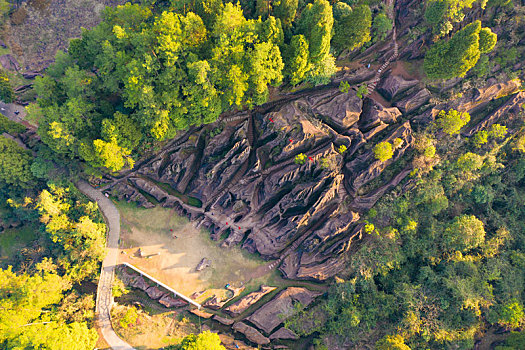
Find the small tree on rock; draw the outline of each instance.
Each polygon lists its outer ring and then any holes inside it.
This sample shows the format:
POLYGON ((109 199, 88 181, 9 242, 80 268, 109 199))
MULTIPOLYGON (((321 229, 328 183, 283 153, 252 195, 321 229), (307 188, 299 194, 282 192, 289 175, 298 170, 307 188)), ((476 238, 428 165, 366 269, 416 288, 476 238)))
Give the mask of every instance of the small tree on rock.
POLYGON ((383 162, 387 160, 392 158, 394 152, 393 147, 389 142, 384 141, 379 143, 378 143, 373 149, 374 154, 376 159, 377 159, 383 162))
POLYGON ((459 112, 452 109, 447 112, 442 110, 439 114, 436 122, 437 126, 443 130, 447 134, 451 136, 459 133, 462 127, 466 125, 470 120, 470 115, 466 112, 459 112))

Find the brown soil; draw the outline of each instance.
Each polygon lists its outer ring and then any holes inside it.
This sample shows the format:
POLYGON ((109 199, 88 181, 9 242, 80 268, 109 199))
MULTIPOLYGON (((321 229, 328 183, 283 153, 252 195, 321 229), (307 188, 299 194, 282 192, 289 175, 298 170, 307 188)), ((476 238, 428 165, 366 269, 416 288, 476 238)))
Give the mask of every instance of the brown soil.
POLYGON ((199 329, 185 318, 180 317, 176 312, 167 312, 159 314, 151 315, 139 309, 137 322, 124 329, 119 322, 125 314, 129 306, 117 305, 112 308, 112 325, 116 332, 120 336, 128 342, 136 349, 163 349, 166 345, 178 344, 182 338, 191 333, 198 333, 199 329))
POLYGON ((412 67, 407 67, 407 63, 403 61, 396 61, 392 68, 391 75, 397 75, 402 77, 406 80, 421 80, 422 78, 420 70, 412 63, 412 67))
POLYGON ((54 59, 56 52, 68 47, 70 38, 80 37, 81 28, 90 28, 100 23, 100 12, 107 6, 114 6, 125 1, 117 0, 34 0, 27 3, 23 3, 18 10, 14 12, 6 27, 6 36, 5 40, 21 65, 22 69, 35 70, 40 70, 48 66, 54 59))
POLYGON ((210 240, 209 233, 202 230, 198 230, 185 218, 180 217, 172 210, 158 207, 153 209, 141 209, 125 203, 117 203, 121 216, 122 229, 120 246, 125 254, 120 254, 120 261, 129 263, 137 267, 178 291, 186 295, 206 289, 217 289, 206 293, 207 297, 213 294, 223 294, 225 285, 239 286, 248 282, 264 262, 235 247, 227 249, 219 247, 217 243, 210 240), (198 273, 194 269, 203 257, 212 260, 211 266, 198 273), (144 258, 137 257, 136 252, 140 248, 144 258))

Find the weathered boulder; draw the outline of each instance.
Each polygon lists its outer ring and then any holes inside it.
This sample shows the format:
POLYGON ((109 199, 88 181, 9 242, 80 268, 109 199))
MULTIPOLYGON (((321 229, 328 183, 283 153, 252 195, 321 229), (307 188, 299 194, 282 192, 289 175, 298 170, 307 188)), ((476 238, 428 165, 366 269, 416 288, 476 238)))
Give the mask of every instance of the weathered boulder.
POLYGON ((418 80, 406 80, 402 77, 397 75, 390 75, 384 80, 382 80, 377 88, 378 92, 382 94, 386 99, 391 100, 398 94, 418 84, 418 80))
POLYGON ((357 69, 350 70, 346 70, 343 74, 339 74, 332 80, 336 83, 343 81, 345 81, 352 85, 358 84, 372 79, 375 75, 375 71, 371 69, 368 69, 364 66, 357 69))
POLYGON ((477 132, 490 126, 500 119, 506 116, 514 110, 515 114, 518 112, 525 101, 525 92, 519 92, 513 96, 499 108, 487 116, 480 122, 474 126, 460 133, 463 135, 469 137, 473 135, 477 132))
POLYGON ((375 204, 387 191, 396 186, 412 171, 412 167, 408 167, 399 173, 395 176, 387 183, 364 196, 355 197, 348 207, 360 212, 365 212, 371 209, 375 204))
POLYGON ((169 294, 165 294, 157 301, 166 307, 169 308, 176 308, 180 307, 185 306, 189 303, 183 300, 178 298, 174 298, 168 293, 169 294))
POLYGON ((229 299, 223 300, 215 295, 214 296, 206 301, 203 305, 205 307, 213 310, 217 310, 223 307, 229 299))
POLYGON ((335 256, 337 257, 330 258, 322 263, 311 266, 300 266, 298 270, 296 275, 297 279, 303 279, 319 281, 323 281, 334 276, 339 273, 344 269, 346 261, 343 256, 335 256))
POLYGON ((201 310, 195 309, 191 309, 190 312, 202 318, 208 319, 215 315, 211 314, 213 313, 209 313, 201 310))
POLYGON ((23 84, 25 85, 18 86, 14 88, 14 92, 17 93, 21 93, 26 91, 32 88, 33 84, 23 84))
POLYGON ((295 340, 299 337, 292 331, 286 328, 282 327, 276 331, 272 334, 271 334, 269 338, 270 340, 285 339, 295 340))
POLYGON ((355 158, 351 161, 345 164, 344 172, 345 174, 345 187, 348 193, 354 196, 356 196, 359 189, 380 175, 383 170, 389 165, 401 157, 411 145, 413 141, 412 131, 409 120, 396 129, 387 137, 383 141, 392 143, 394 139, 399 138, 403 141, 402 145, 394 151, 394 156, 390 159, 383 162, 375 159, 372 149, 355 158))
POLYGON ((120 200, 126 200, 129 202, 136 202, 140 206, 147 208, 152 208, 156 206, 147 200, 147 198, 143 195, 136 189, 131 186, 125 182, 121 182, 112 188, 111 194, 115 196, 120 200))
POLYGON ((363 105, 363 111, 360 117, 358 124, 359 130, 362 132, 366 132, 375 127, 383 123, 386 124, 392 124, 396 122, 401 115, 401 113, 398 108, 394 107, 388 108, 383 106, 374 100, 369 98, 365 98, 363 105))
POLYGON ((33 79, 38 76, 42 76, 42 74, 38 72, 25 72, 21 75, 26 79, 33 79))
POLYGON ((220 336, 221 343, 226 349, 231 350, 258 350, 258 349, 251 346, 249 346, 244 342, 240 340, 235 338, 229 334, 223 333, 219 333, 219 338, 220 336))
POLYGON ((165 293, 158 288, 154 286, 147 288, 145 291, 148 296, 152 299, 156 300, 162 297, 165 293))
POLYGON ((139 275, 134 278, 130 280, 130 286, 145 291, 150 287, 145 281, 143 277, 139 275))
POLYGON ((20 69, 19 63, 17 61, 11 54, 7 54, 0 56, 0 63, 3 67, 4 69, 16 72, 20 69))
POLYGON ((214 320, 224 325, 228 325, 228 326, 232 325, 235 321, 232 319, 227 318, 219 316, 220 315, 215 315, 211 318, 214 320))
POLYGON ((196 268, 196 271, 199 272, 205 269, 206 268, 211 266, 211 260, 207 259, 208 258, 203 258, 198 264, 196 268))
POLYGON ((466 111, 470 111, 478 106, 482 108, 484 103, 490 102, 491 100, 500 98, 500 97, 509 95, 519 91, 522 82, 518 79, 514 79, 508 81, 499 83, 495 82, 491 85, 485 88, 478 88, 474 89, 473 96, 466 96, 460 99, 453 101, 449 108, 450 109, 452 108, 462 112, 466 111))
POLYGON ((399 101, 395 104, 401 112, 405 113, 409 113, 417 109, 422 106, 430 100, 431 96, 430 92, 426 89, 422 89, 416 93, 407 97, 403 100, 399 101))
POLYGON ((314 95, 306 100, 311 104, 313 113, 321 116, 325 121, 335 129, 341 132, 343 132, 349 128, 358 121, 362 110, 363 100, 356 95, 355 90, 351 90, 347 93, 337 92, 336 93, 332 92, 322 95, 314 95))
POLYGON ((273 299, 264 305, 247 318, 246 319, 267 333, 271 333, 274 329, 286 319, 290 317, 294 314, 294 304, 299 303, 303 306, 307 306, 321 293, 308 290, 308 289, 300 287, 290 287, 281 292, 273 299))
POLYGON ((264 345, 270 343, 270 340, 254 328, 242 322, 238 322, 234 324, 232 328, 236 331, 245 335, 247 339, 254 343, 261 345, 264 345))
POLYGON ((160 202, 164 200, 169 197, 169 194, 163 190, 152 183, 144 179, 140 178, 131 178, 130 181, 138 188, 154 197, 156 200, 160 202))
POLYGON ((258 301, 265 295, 271 292, 277 288, 263 285, 261 285, 259 290, 254 292, 250 293, 224 309, 224 311, 235 317, 247 310, 250 306, 254 304, 258 301))

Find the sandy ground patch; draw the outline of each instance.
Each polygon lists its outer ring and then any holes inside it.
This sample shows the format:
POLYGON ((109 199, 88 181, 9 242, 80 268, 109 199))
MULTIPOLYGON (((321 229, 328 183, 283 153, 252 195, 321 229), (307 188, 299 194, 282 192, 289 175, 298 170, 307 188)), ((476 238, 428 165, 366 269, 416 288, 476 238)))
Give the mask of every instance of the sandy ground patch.
POLYGON ((219 247, 217 243, 209 239, 209 233, 204 230, 198 230, 185 218, 178 216, 174 210, 159 207, 151 209, 137 208, 134 204, 116 203, 121 215, 121 237, 120 248, 126 254, 120 254, 119 258, 121 262, 127 262, 139 268, 180 292, 188 296, 195 292, 211 288, 222 289, 228 283, 235 287, 247 282, 249 277, 265 262, 250 255, 237 247, 227 249, 219 247), (211 260, 211 266, 200 272, 194 270, 203 257, 211 260), (135 256, 139 247, 144 257, 140 258, 135 256))

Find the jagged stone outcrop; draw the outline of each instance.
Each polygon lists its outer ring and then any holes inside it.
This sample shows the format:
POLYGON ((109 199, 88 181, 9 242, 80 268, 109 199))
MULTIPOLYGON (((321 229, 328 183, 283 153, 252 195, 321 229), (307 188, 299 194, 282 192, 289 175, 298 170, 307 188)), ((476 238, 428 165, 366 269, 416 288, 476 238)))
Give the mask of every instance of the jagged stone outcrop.
POLYGON ((208 319, 214 316, 214 314, 210 313, 197 309, 191 309, 190 312, 202 318, 208 319))
POLYGON ((42 74, 38 72, 34 72, 30 71, 31 72, 26 72, 22 73, 22 76, 26 79, 31 79, 29 80, 36 78, 38 76, 43 76, 42 74))
POLYGON ((125 200, 128 202, 136 202, 140 206, 146 208, 152 208, 156 206, 147 200, 147 198, 143 195, 135 188, 132 187, 124 181, 119 183, 112 189, 111 194, 115 195, 119 200, 125 200))
POLYGON ((170 294, 165 294, 157 301, 161 304, 168 308, 176 308, 186 306, 188 303, 182 299, 176 298, 171 297, 170 294))
POLYGON ((406 80, 402 77, 397 75, 389 75, 386 79, 382 80, 377 88, 378 92, 382 94, 386 99, 391 100, 399 94, 418 84, 418 80, 406 80))
POLYGON ((400 101, 396 102, 395 106, 396 105, 402 113, 409 113, 417 109, 425 104, 429 101, 431 96, 430 92, 426 89, 422 89, 416 93, 407 97, 400 101))
POLYGON ((0 63, 4 69, 9 70, 14 72, 18 72, 20 68, 20 66, 17 60, 10 54, 6 54, 1 56, 0 57, 0 63))
POLYGON ((386 184, 378 188, 365 196, 359 196, 354 198, 349 207, 357 211, 364 212, 370 210, 375 204, 387 191, 396 186, 404 179, 407 177, 412 170, 412 167, 408 167, 399 173, 395 176, 386 184))
MULTIPOLYGON (((140 193, 148 193, 166 207, 172 207, 181 214, 197 220, 198 227, 208 227, 212 239, 219 241, 222 248, 241 244, 247 251, 260 254, 264 259, 278 259, 284 277, 319 281, 328 279, 341 271, 346 261, 344 255, 350 243, 357 247, 361 240, 348 238, 352 233, 361 211, 375 201, 388 188, 380 185, 366 186, 389 166, 403 155, 413 141, 409 122, 399 125, 401 113, 397 107, 385 107, 370 98, 358 99, 354 91, 344 94, 336 88, 327 88, 268 108, 263 112, 246 112, 204 128, 195 128, 193 134, 183 135, 157 157, 142 167, 126 181, 121 182, 127 191, 127 196, 143 200, 140 193), (386 140, 391 142, 399 136, 404 142, 395 152, 393 159, 386 162, 376 161, 369 145, 364 151, 364 146, 386 140), (202 201, 202 207, 190 206, 187 199, 192 197, 202 201), (295 157, 302 152, 306 157, 305 164, 296 164, 295 157), (331 245, 346 242, 345 249, 331 249, 331 245), (161 184, 167 184, 180 193, 176 196, 161 184), (347 147, 344 153, 340 153, 340 145, 347 147), (342 211, 342 202, 347 201, 342 211)), ((221 301, 210 302, 213 307, 221 307, 221 301)))
POLYGON ((515 79, 504 82, 492 84, 484 88, 474 88, 472 96, 464 97, 460 99, 453 101, 449 108, 452 108, 462 112, 466 111, 470 111, 479 106, 492 100, 515 93, 520 90, 521 84, 520 79, 515 79))
POLYGON ((171 292, 167 292, 155 286, 151 286, 146 282, 142 276, 132 273, 128 273, 124 267, 120 267, 119 271, 123 282, 131 287, 139 289, 145 292, 151 299, 156 300, 161 304, 168 308, 175 308, 185 306, 187 305, 187 302, 181 299, 172 297, 171 292))
POLYGON ((321 293, 308 290, 308 289, 300 287, 290 287, 281 292, 273 299, 260 308, 246 319, 267 333, 271 333, 274 329, 286 319, 292 316, 294 312, 294 303, 300 303, 304 306, 308 306, 321 293))
POLYGON ((356 123, 359 119, 362 109, 363 102, 361 98, 357 97, 356 92, 352 90, 347 93, 338 92, 329 92, 325 94, 317 95, 312 96, 306 99, 315 115, 322 117, 324 121, 342 133, 356 123))
POLYGON ((211 318, 214 320, 224 325, 229 325, 227 326, 233 325, 235 321, 232 319, 227 318, 219 316, 220 315, 215 315, 211 318))
POLYGON ((156 300, 161 298, 165 293, 158 288, 154 286, 147 288, 145 291, 148 296, 152 299, 156 300))
POLYGON ((134 186, 143 191, 149 194, 155 198, 158 202, 162 202, 170 196, 168 193, 146 180, 141 178, 131 178, 130 180, 134 185, 134 186))
POLYGON ((224 306, 230 299, 223 300, 217 296, 215 294, 214 296, 207 300, 206 301, 203 305, 205 307, 214 310, 218 310, 224 306))
POLYGON ((503 117, 508 115, 510 113, 512 114, 517 113, 525 101, 525 92, 519 92, 513 96, 502 106, 487 116, 480 122, 474 126, 460 133, 465 136, 469 137, 473 135, 477 132, 490 126, 495 123, 503 117))
POLYGON ((347 190, 351 195, 355 196, 358 190, 381 174, 381 173, 387 166, 401 157, 413 142, 412 131, 409 120, 399 127, 386 138, 382 141, 393 143, 394 139, 399 138, 403 141, 402 145, 394 151, 394 156, 390 159, 383 162, 375 159, 372 149, 355 158, 346 164, 344 169, 345 177, 345 186, 347 190))
POLYGON ((147 284, 142 276, 138 275, 131 279, 129 283, 132 287, 145 291, 149 288, 150 288, 150 285, 147 284))
POLYGON ((294 340, 298 339, 298 336, 292 331, 283 327, 282 327, 276 331, 272 334, 270 335, 269 339, 272 340, 278 340, 282 339, 289 340, 294 340))
POLYGON ((261 285, 259 290, 254 292, 250 293, 229 306, 223 310, 234 317, 239 315, 245 311, 251 306, 258 302, 263 296, 271 292, 277 288, 263 285, 261 285))
POLYGON ((394 107, 388 108, 384 107, 380 104, 374 100, 369 98, 365 98, 363 105, 363 111, 359 119, 358 127, 361 132, 365 132, 382 123, 389 124, 395 124, 401 115, 401 113, 398 108, 394 107))
POLYGON ((211 266, 211 260, 207 259, 208 258, 203 258, 199 263, 196 268, 195 270, 198 272, 199 272, 210 266, 211 266))
POLYGON ((264 345, 270 343, 270 340, 254 328, 248 325, 243 322, 238 322, 234 324, 232 328, 236 331, 245 335, 248 340, 259 345, 264 345))

